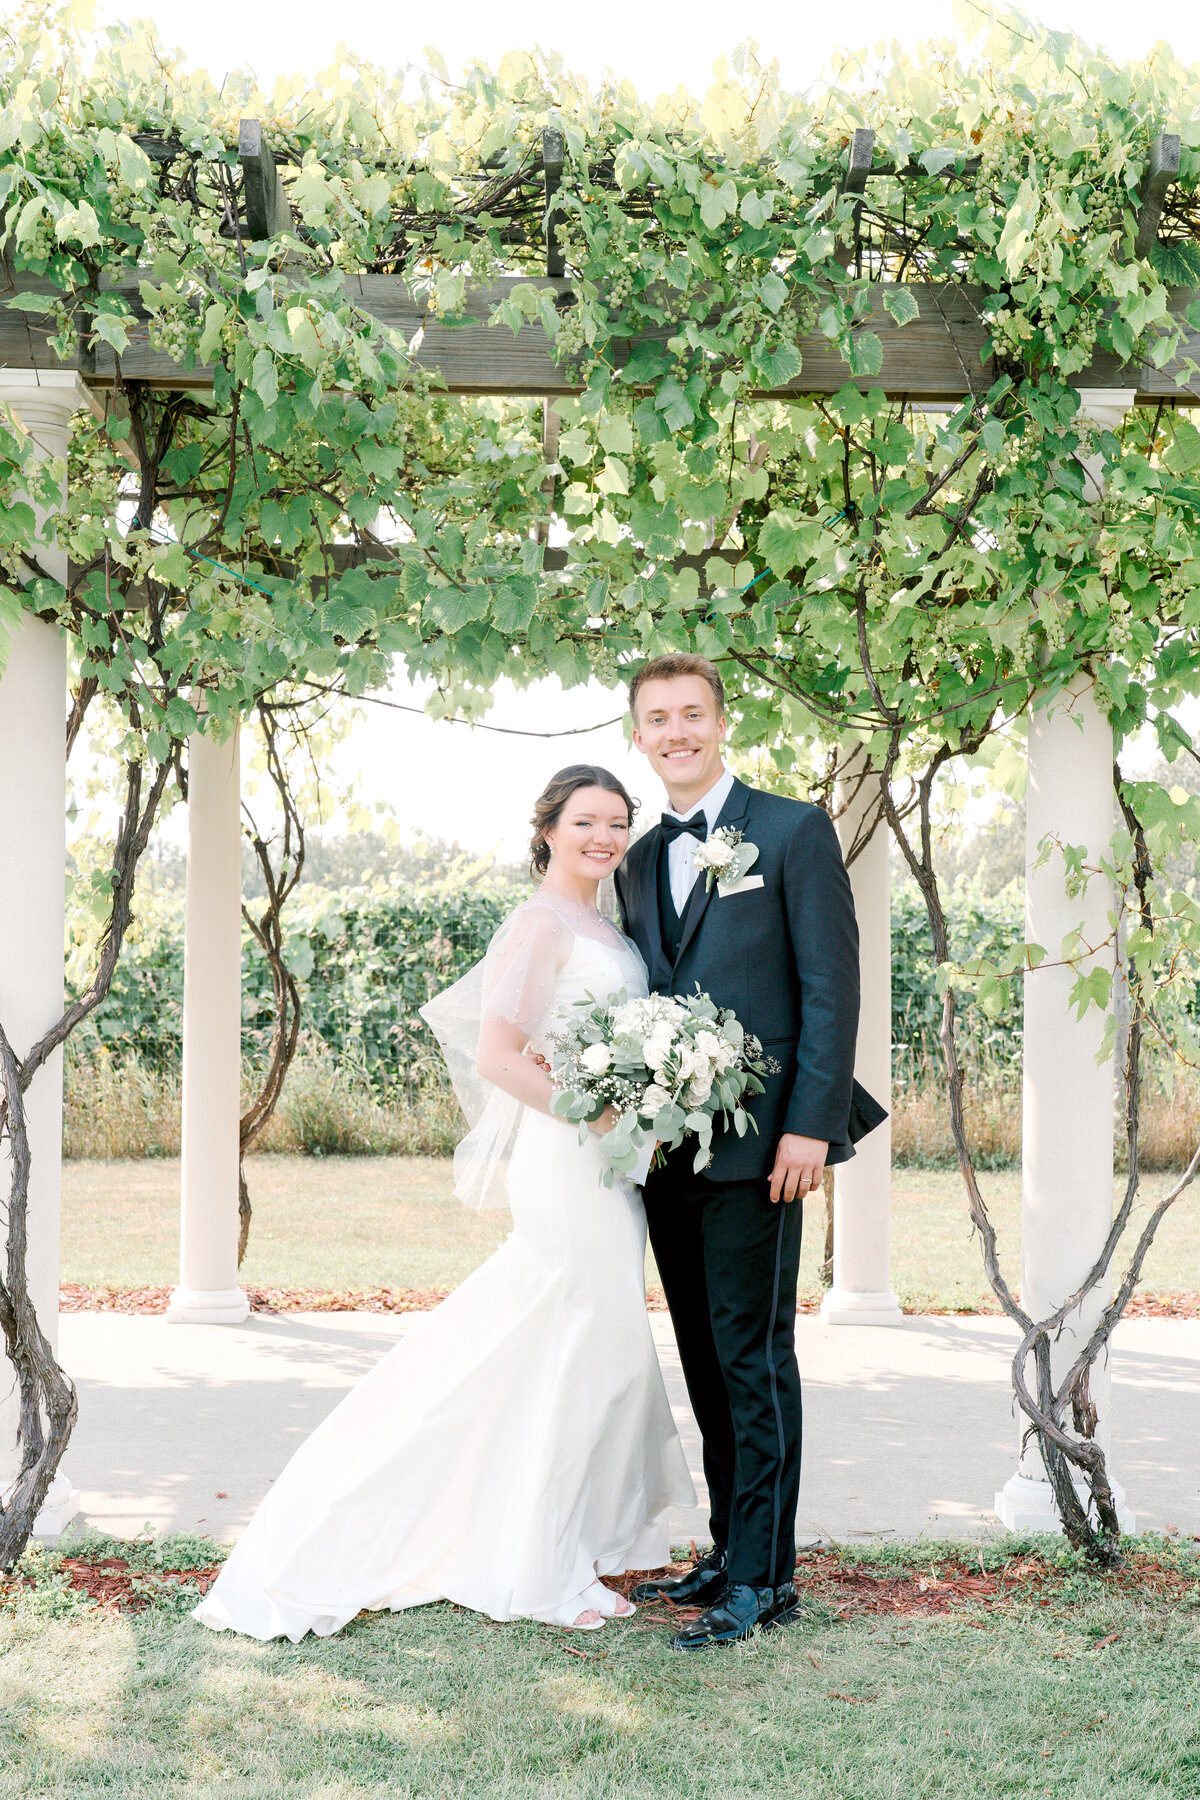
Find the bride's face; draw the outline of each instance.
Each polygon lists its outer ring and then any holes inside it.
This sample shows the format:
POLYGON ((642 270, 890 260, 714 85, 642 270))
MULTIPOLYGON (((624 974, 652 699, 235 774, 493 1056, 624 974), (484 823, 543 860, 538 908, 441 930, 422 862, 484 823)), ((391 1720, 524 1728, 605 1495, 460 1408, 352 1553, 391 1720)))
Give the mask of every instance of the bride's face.
POLYGON ((584 787, 574 791, 567 800, 556 824, 544 833, 552 851, 552 867, 561 874, 595 880, 613 872, 622 860, 628 847, 630 826, 627 807, 621 796, 597 787, 584 787))

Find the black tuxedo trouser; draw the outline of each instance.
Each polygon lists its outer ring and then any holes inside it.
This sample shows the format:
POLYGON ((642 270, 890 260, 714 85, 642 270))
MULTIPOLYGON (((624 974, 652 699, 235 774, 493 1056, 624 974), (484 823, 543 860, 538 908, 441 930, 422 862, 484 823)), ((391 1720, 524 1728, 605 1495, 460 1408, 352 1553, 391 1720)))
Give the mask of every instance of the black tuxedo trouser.
POLYGON ((710 1498, 710 1526, 715 1543, 727 1547, 729 1580, 757 1586, 779 1585, 793 1578, 802 1439, 801 1387, 795 1353, 796 1294, 803 1214, 801 1202, 771 1204, 768 1178, 732 1183, 710 1182, 692 1174, 690 1149, 650 1176, 644 1190, 649 1233, 673 1321, 686 1385, 703 1441, 703 1465, 710 1498))

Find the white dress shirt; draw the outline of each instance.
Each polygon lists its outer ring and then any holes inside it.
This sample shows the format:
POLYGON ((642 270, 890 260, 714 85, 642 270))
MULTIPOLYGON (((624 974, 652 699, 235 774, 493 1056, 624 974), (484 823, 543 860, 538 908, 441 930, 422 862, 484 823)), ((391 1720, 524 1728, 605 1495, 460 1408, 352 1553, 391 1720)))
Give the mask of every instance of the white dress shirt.
MULTIPOLYGON (((668 844, 668 870, 671 895, 677 914, 681 916, 698 874, 694 864, 694 853, 700 841, 690 834, 680 834, 668 844)), ((704 812, 711 833, 730 793, 734 780, 733 774, 723 768, 721 776, 705 796, 685 813, 674 812, 669 807, 663 810, 671 816, 680 819, 691 818, 698 810, 704 812)))

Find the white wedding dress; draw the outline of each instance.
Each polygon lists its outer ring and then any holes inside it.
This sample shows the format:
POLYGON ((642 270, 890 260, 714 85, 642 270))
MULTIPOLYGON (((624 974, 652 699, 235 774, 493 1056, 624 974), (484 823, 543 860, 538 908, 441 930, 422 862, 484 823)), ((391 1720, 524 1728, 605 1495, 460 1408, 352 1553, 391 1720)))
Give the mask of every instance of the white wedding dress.
POLYGON ((484 965, 427 1008, 475 1125, 456 1156, 456 1189, 471 1205, 495 1204, 506 1187, 515 1229, 500 1249, 430 1314, 423 1315, 298 1450, 266 1496, 194 1617, 206 1625, 264 1639, 332 1634, 363 1609, 401 1609, 443 1598, 497 1619, 566 1623, 597 1603, 588 1592, 599 1576, 669 1561, 668 1506, 692 1504, 694 1493, 661 1378, 644 1304, 645 1223, 639 1189, 620 1178, 604 1187, 598 1138, 578 1144, 578 1128, 528 1109, 493 1088, 485 1104, 472 1088, 454 1018, 480 1015, 520 1022, 535 1046, 576 998, 646 993, 645 967, 631 942, 599 915, 543 889, 499 930, 484 965))

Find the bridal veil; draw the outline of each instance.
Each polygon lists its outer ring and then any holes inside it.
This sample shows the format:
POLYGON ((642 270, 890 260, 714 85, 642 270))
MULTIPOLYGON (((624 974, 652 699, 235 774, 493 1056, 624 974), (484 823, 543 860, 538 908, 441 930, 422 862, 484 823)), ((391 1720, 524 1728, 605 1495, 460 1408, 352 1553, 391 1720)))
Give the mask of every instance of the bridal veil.
POLYGON ((537 1048, 554 1021, 556 981, 577 937, 585 936, 622 950, 630 960, 630 980, 641 970, 636 951, 609 920, 552 889, 543 888, 514 911, 497 930, 482 961, 419 1010, 443 1050, 457 1097, 470 1127, 454 1153, 454 1193, 466 1205, 477 1210, 508 1206, 505 1178, 510 1154, 522 1112, 521 1102, 480 1077, 476 1064, 481 1027, 486 1019, 516 1024, 537 1048))

